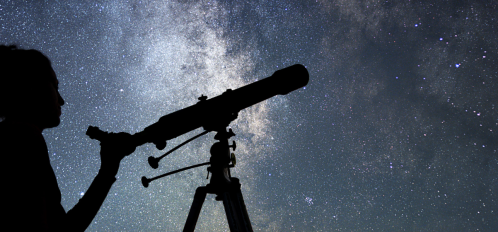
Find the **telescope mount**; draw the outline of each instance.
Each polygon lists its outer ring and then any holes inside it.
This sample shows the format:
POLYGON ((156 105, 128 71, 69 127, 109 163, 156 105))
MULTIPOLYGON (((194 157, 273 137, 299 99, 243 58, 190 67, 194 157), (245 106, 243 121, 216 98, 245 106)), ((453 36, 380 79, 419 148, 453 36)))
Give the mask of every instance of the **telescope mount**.
MULTIPOLYGON (((151 181, 182 171, 193 168, 205 165, 211 165, 207 168, 209 177, 209 173, 211 173, 210 183, 205 186, 201 186, 197 188, 194 197, 183 231, 186 232, 193 232, 197 222, 204 202, 208 193, 216 195, 215 199, 223 202, 229 226, 231 232, 251 232, 253 231, 241 190, 241 185, 238 178, 231 177, 229 168, 234 167, 236 161, 234 154, 230 152, 230 148, 236 150, 236 143, 229 145, 228 139, 235 135, 230 128, 227 132, 225 127, 220 130, 216 130, 217 133, 214 138, 219 141, 213 144, 210 150, 211 155, 210 162, 203 163, 184 168, 174 171, 152 178, 142 177, 142 183, 146 188, 151 181)), ((158 163, 157 158, 152 157, 148 160, 151 166, 158 163)), ((190 141, 207 133, 206 131, 195 137, 188 141, 190 141)), ((186 144, 184 143, 172 149, 175 150, 180 146, 186 144)), ((169 152, 160 158, 170 153, 169 152)))

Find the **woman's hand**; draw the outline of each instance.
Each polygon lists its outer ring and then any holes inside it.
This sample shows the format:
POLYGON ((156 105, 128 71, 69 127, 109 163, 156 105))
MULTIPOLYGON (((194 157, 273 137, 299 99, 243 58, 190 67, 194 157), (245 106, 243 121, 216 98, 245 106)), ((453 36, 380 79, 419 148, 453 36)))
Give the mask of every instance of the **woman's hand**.
POLYGON ((115 176, 119 169, 119 165, 121 161, 124 157, 129 155, 134 152, 136 147, 134 145, 132 135, 124 132, 118 133, 110 133, 102 139, 100 144, 101 146, 100 157, 101 155, 101 167, 100 171, 106 174, 115 176))

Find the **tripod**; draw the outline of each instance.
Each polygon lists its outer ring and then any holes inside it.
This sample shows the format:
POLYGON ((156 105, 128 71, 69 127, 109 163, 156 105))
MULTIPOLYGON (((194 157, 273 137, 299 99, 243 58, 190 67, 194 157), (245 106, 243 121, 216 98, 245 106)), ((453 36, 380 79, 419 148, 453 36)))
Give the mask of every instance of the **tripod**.
MULTIPOLYGON (((241 191, 241 185, 238 178, 232 178, 230 174, 230 167, 234 167, 235 163, 235 155, 230 152, 230 148, 236 150, 236 142, 229 146, 228 139, 235 135, 231 129, 227 132, 225 127, 220 130, 215 130, 218 132, 214 138, 220 141, 213 144, 210 150, 211 155, 210 162, 203 163, 184 168, 174 171, 152 178, 142 177, 142 183, 146 188, 151 181, 182 171, 193 168, 205 165, 212 165, 207 168, 208 172, 208 179, 210 172, 212 174, 209 184, 197 188, 183 231, 186 232, 194 231, 202 206, 208 193, 212 194, 216 194, 216 201, 223 201, 229 227, 231 232, 251 232, 253 231, 241 191)), ((149 163, 153 167, 157 167, 157 161, 171 152, 169 152, 159 158, 149 158, 149 163)), ((188 141, 190 141, 208 132, 204 132, 188 141)), ((171 150, 176 150, 179 146, 171 150)))

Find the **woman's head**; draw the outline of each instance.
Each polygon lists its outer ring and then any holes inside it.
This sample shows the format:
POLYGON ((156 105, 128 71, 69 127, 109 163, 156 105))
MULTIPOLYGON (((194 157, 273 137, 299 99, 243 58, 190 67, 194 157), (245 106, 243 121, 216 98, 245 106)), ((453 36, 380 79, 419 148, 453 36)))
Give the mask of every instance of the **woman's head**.
POLYGON ((6 119, 21 120, 28 121, 35 124, 43 129, 57 126, 60 122, 60 108, 64 103, 58 91, 58 80, 51 66, 50 60, 40 52, 36 50, 29 50, 19 49, 15 46, 8 46, 0 45, 0 117, 6 119))

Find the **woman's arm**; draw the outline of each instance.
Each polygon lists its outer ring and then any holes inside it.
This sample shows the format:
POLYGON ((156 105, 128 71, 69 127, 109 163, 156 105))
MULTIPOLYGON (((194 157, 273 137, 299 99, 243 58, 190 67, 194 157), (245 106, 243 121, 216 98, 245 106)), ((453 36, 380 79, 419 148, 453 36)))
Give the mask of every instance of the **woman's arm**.
POLYGON ((134 146, 130 146, 131 135, 126 133, 111 133, 107 140, 101 141, 101 149, 100 153, 101 157, 101 167, 96 177, 85 194, 73 208, 67 212, 65 223, 66 231, 83 231, 90 225, 109 192, 113 183, 116 181, 115 177, 119 169, 120 161, 126 156, 134 152, 135 148, 134 146))

